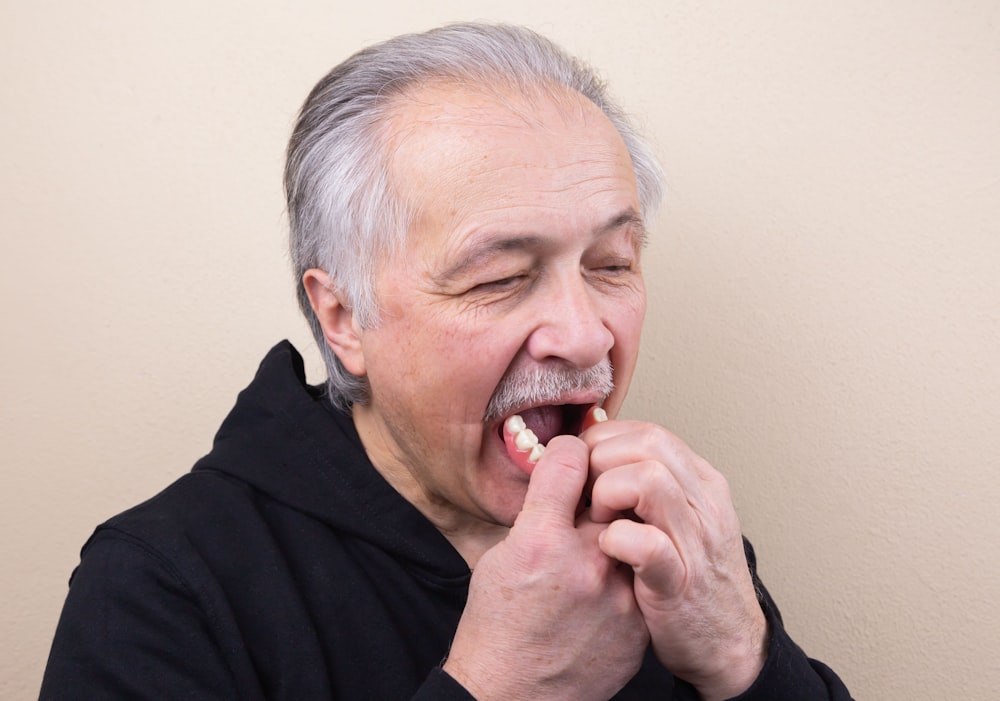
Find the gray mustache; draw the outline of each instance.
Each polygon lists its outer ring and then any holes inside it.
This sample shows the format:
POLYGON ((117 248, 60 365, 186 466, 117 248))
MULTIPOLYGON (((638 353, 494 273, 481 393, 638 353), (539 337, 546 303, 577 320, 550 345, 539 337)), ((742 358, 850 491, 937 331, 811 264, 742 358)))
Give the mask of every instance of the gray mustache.
POLYGON ((584 369, 566 367, 528 368, 516 371, 504 376, 489 402, 484 419, 487 423, 506 417, 515 409, 525 406, 557 403, 567 394, 586 390, 599 392, 602 398, 606 398, 614 388, 611 360, 605 358, 600 364, 584 369))

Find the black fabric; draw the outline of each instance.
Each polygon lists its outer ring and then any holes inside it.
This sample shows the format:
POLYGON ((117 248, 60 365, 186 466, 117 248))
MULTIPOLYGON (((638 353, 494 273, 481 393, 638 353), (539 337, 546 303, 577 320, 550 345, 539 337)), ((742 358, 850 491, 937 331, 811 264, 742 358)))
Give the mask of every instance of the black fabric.
MULTIPOLYGON (((301 356, 285 341, 272 349, 218 432, 212 452, 159 495, 99 526, 83 548, 53 643, 41 690, 41 699, 405 699, 469 701, 472 697, 439 667, 466 602, 470 571, 462 558, 432 524, 388 485, 370 464, 349 416, 335 410, 305 381, 301 356)), ((761 586, 761 599, 772 629, 768 662, 756 684, 739 701, 811 701, 850 698, 836 676, 821 664, 809 661, 783 631, 777 610, 761 586)), ((696 699, 694 692, 648 657, 641 671, 615 699, 696 699)))

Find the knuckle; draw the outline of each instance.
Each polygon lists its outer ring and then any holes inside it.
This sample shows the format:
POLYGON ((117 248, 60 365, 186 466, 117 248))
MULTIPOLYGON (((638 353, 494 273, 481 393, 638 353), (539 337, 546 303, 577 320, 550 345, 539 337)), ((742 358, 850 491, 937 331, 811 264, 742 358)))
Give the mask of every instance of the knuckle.
POLYGON ((573 600, 592 600, 598 597, 605 590, 607 574, 603 565, 595 561, 588 566, 579 566, 571 568, 566 572, 562 582, 556 586, 565 590, 573 600))
POLYGON ((650 536, 646 538, 645 547, 645 561, 651 563, 660 563, 673 558, 674 549, 673 544, 669 537, 664 533, 658 529, 647 527, 650 536))
POLYGON ((667 430, 660 426, 652 423, 648 423, 642 425, 638 430, 638 441, 642 448, 654 454, 661 452, 662 448, 669 446, 672 435, 667 430))
POLYGON ((728 497, 730 494, 730 487, 729 480, 719 471, 714 468, 704 460, 701 460, 702 466, 701 474, 703 474, 705 479, 721 496, 728 497))
POLYGON ((641 462, 637 468, 640 479, 648 486, 649 493, 663 495, 673 499, 681 496, 683 491, 680 485, 668 468, 658 460, 651 459, 641 462))

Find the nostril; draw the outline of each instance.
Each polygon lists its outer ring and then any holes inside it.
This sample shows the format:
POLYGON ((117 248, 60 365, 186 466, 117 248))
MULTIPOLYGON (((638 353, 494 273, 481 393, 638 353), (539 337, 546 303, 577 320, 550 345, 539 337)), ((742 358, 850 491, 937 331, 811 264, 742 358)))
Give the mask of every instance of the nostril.
POLYGON ((558 328, 549 326, 536 330, 528 340, 527 349, 530 356, 538 362, 560 361, 576 368, 587 368, 596 364, 609 353, 615 342, 613 333, 604 325, 577 324, 569 327, 558 328))

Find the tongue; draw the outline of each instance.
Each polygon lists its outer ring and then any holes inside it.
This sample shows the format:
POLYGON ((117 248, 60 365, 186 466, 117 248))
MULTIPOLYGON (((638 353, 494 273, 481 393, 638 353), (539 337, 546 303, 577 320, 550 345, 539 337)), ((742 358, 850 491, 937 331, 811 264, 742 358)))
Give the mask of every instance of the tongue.
POLYGON ((547 444, 555 436, 561 433, 563 416, 560 407, 549 405, 525 410, 519 413, 525 423, 527 428, 532 430, 538 438, 540 443, 547 444))

